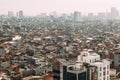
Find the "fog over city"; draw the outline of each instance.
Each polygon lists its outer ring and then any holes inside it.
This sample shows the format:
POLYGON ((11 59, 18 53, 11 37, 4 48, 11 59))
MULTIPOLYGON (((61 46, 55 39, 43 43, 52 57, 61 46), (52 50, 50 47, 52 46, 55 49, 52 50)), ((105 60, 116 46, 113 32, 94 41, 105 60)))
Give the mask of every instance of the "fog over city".
POLYGON ((90 12, 95 13, 95 14, 99 12, 105 12, 110 11, 108 10, 112 7, 117 7, 119 11, 120 9, 120 0, 0 0, 0 14, 7 14, 7 11, 12 11, 17 12, 19 10, 23 10, 26 16, 27 15, 36 15, 44 12, 45 13, 49 13, 53 11, 55 11, 59 13, 70 13, 74 11, 79 11, 83 13, 84 14, 86 14, 90 12))
POLYGON ((0 80, 120 80, 120 0, 0 0, 0 80))

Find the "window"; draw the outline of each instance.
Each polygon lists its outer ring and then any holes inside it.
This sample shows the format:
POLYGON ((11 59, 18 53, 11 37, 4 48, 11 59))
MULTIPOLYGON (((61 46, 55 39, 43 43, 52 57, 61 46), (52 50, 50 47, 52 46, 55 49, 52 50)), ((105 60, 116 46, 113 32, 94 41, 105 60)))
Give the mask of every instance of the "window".
POLYGON ((104 66, 103 70, 107 69, 105 68, 104 66))
POLYGON ((100 71, 102 71, 101 67, 100 66, 100 71))
POLYGON ((105 75, 105 70, 103 73, 104 77, 105 75))
POLYGON ((107 71, 107 74, 109 74, 109 71, 107 71))
POLYGON ((107 80, 110 80, 109 76, 108 78, 107 76, 107 80))
POLYGON ((107 80, 105 78, 105 76, 103 80, 107 80))
POLYGON ((108 70, 109 69, 109 65, 107 65, 108 70))
POLYGON ((100 72, 100 76, 101 78, 101 74, 100 72))

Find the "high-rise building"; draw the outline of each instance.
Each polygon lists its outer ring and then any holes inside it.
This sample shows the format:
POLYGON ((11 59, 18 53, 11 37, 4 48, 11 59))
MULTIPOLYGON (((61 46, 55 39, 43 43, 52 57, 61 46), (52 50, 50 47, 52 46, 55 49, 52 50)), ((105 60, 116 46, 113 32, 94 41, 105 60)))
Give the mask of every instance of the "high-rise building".
POLYGON ((110 80, 110 71, 109 73, 110 69, 110 61, 106 60, 100 60, 100 55, 97 54, 91 50, 86 50, 80 53, 82 54, 78 56, 78 62, 87 63, 92 66, 94 66, 89 68, 89 74, 90 72, 89 76, 89 80, 97 80, 95 79, 100 80, 110 80))
POLYGON ((8 11, 8 18, 10 18, 14 17, 14 13, 12 11, 8 11))
MULTIPOLYGON (((97 80, 110 80, 110 61, 106 60, 102 60, 100 61, 95 62, 90 64, 96 67, 95 71, 96 70, 97 70, 97 74, 96 72, 97 76, 96 74, 97 80)), ((94 79, 89 79, 92 80, 94 79)), ((93 68, 93 70, 94 70, 94 69, 93 68)))
POLYGON ((78 56, 78 60, 76 61, 67 60, 63 59, 53 59, 53 70, 54 80, 110 80, 110 61, 106 60, 107 59, 100 60, 100 56, 94 52, 90 49, 86 49, 78 56))
POLYGON ((112 7, 111 10, 110 15, 112 20, 113 19, 118 19, 119 17, 119 11, 114 7, 112 7))
POLYGON ((88 69, 84 68, 83 64, 79 63, 74 64, 76 65, 65 65, 61 66, 63 67, 63 79, 61 80, 87 80, 88 79, 87 74, 87 70, 88 69))
POLYGON ((120 52, 118 51, 116 51, 114 55, 114 66, 120 66, 120 52))
POLYGON ((74 14, 74 21, 80 21, 81 17, 81 12, 75 11, 74 14))
POLYGON ((96 53, 90 53, 93 51, 88 50, 84 50, 84 52, 83 50, 79 56, 78 54, 78 62, 82 62, 89 63, 96 62, 94 61, 100 60, 100 55, 99 55, 96 53))
POLYGON ((99 12, 97 17, 99 18, 97 19, 105 19, 106 17, 105 13, 103 12, 100 13, 99 12))
POLYGON ((92 13, 88 13, 88 20, 93 20, 94 18, 94 14, 92 13))
POLYGON ((65 61, 61 59, 62 60, 58 60, 60 61, 60 65, 58 69, 58 65, 55 65, 59 63, 57 63, 54 65, 53 66, 54 80, 87 80, 88 78, 87 74, 87 70, 83 64, 82 63, 78 63, 74 62, 73 64, 73 62, 65 61))
POLYGON ((21 10, 17 13, 17 17, 21 19, 22 18, 24 18, 23 11, 21 10))

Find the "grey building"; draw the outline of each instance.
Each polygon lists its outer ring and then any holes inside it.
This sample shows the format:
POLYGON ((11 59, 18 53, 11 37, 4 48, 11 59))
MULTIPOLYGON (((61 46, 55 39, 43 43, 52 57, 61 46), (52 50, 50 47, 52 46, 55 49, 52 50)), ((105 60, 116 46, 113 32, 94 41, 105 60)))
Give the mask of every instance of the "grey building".
POLYGON ((56 74, 54 76, 54 80, 88 80, 87 77, 88 79, 87 74, 87 70, 83 65, 82 63, 78 63, 74 62, 76 63, 71 62, 67 62, 67 61, 60 60, 60 64, 59 68, 57 64, 57 66, 55 65, 53 65, 53 74, 56 74))
POLYGON ((115 66, 120 66, 120 52, 115 52, 114 57, 114 61, 113 59, 114 65, 115 66))

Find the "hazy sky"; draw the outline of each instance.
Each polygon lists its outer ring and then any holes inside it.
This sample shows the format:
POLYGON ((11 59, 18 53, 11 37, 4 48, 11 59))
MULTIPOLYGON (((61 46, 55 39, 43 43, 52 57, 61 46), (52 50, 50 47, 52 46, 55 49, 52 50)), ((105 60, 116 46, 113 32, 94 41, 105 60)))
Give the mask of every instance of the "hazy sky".
POLYGON ((12 11, 16 12, 20 10, 23 10, 25 15, 34 15, 45 12, 46 13, 52 12, 53 11, 57 11, 59 13, 69 13, 75 11, 79 11, 83 13, 84 14, 88 13, 89 12, 97 13, 98 12, 104 12, 108 11, 109 12, 111 7, 116 7, 119 11, 120 9, 120 0, 0 0, 0 14, 7 14, 7 11, 12 11))

